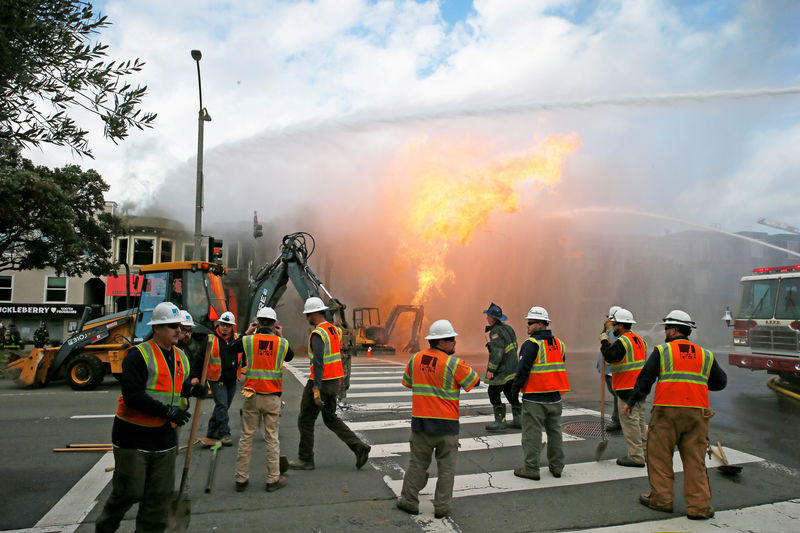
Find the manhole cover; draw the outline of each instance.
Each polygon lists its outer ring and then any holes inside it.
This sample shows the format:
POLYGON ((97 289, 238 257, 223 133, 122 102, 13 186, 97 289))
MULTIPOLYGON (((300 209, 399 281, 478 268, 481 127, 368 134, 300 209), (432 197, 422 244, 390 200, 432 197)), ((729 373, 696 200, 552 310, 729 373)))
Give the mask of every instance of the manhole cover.
MULTIPOLYGON (((563 432, 574 436, 586 438, 601 438, 601 433, 600 422, 599 421, 579 421, 566 423, 562 425, 562 430, 563 432)), ((610 432, 606 431, 607 435, 610 432)))

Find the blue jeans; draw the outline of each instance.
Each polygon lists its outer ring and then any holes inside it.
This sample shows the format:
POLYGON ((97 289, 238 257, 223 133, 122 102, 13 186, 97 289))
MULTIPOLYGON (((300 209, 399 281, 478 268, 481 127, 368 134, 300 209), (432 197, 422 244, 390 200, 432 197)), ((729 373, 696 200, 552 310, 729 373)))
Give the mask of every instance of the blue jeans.
POLYGON ((207 437, 212 438, 221 438, 225 436, 230 436, 231 432, 229 424, 229 416, 228 411, 233 399, 236 389, 237 382, 227 383, 220 381, 211 381, 210 384, 215 404, 213 412, 208 424, 207 437))

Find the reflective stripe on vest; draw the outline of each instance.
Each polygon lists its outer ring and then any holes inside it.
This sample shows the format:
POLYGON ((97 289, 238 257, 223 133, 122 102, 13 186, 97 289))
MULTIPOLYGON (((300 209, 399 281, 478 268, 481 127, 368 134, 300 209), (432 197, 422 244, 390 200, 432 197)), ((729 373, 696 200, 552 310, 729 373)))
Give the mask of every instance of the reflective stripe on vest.
MULTIPOLYGON (((460 361, 458 357, 450 356, 438 350, 428 349, 415 354, 408 365, 412 387, 412 417, 431 418, 449 420, 459 420, 459 402, 460 386, 455 379, 456 370, 460 361)), ((463 382, 474 383, 478 378, 477 374, 472 369, 463 382)))
POLYGON ((641 370, 644 366, 646 358, 646 343, 636 334, 630 331, 617 338, 625 347, 625 355, 624 359, 611 365, 612 379, 612 388, 615 390, 628 390, 633 389, 637 378, 641 370))
POLYGON ((707 383, 714 357, 712 352, 686 340, 677 340, 655 348, 659 351, 661 362, 660 373, 656 387, 653 405, 705 408, 709 407, 707 383))
POLYGON ((525 393, 565 392, 570 390, 564 360, 565 348, 563 343, 556 336, 548 339, 527 338, 538 345, 537 359, 532 366, 530 374, 521 391, 525 393))
MULTIPOLYGON (((212 381, 217 381, 221 379, 221 363, 220 342, 219 344, 220 337, 215 334, 209 334, 208 336, 212 341, 212 348, 209 360, 207 375, 207 380, 212 381)), ((238 339, 238 334, 234 333, 232 335, 232 340, 238 339)), ((237 373, 237 378, 241 376, 241 372, 240 369, 237 373)), ((239 367, 238 360, 237 362, 237 367, 239 367)))
MULTIPOLYGON (((165 405, 180 407, 184 409, 188 408, 188 399, 180 397, 181 391, 185 377, 189 375, 190 369, 188 356, 177 346, 173 348, 175 358, 173 363, 174 373, 170 374, 165 355, 161 349, 153 340, 134 346, 140 352, 147 367, 148 373, 145 386, 145 393, 155 400, 165 405)), ((123 396, 119 396, 116 417, 134 424, 150 427, 159 427, 167 423, 164 417, 149 415, 127 406, 124 401, 123 396)))
POLYGON ((247 362, 247 371, 244 386, 252 389, 256 392, 265 394, 278 392, 282 392, 282 372, 284 359, 288 351, 289 345, 288 341, 276 335, 260 334, 248 335, 243 338, 243 347, 247 362))
POLYGON ((339 328, 328 322, 322 322, 316 326, 309 336, 308 345, 308 353, 311 370, 310 379, 314 380, 314 367, 313 362, 314 356, 311 343, 311 339, 314 334, 318 334, 324 342, 323 367, 323 380, 337 379, 344 377, 344 372, 341 360, 340 347, 340 339, 339 328))

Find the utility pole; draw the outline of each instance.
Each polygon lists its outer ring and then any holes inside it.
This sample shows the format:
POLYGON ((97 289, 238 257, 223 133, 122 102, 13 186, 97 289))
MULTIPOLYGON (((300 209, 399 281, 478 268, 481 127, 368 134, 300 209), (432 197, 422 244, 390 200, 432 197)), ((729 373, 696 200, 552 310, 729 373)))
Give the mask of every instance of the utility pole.
POLYGON ((800 234, 800 230, 796 227, 780 222, 770 220, 762 217, 757 220, 759 224, 774 228, 783 230, 792 233, 796 234, 800 234))
POLYGON ((203 145, 204 121, 211 121, 211 117, 203 106, 202 99, 202 91, 200 69, 199 63, 202 57, 201 50, 191 50, 191 56, 196 62, 197 68, 199 99, 198 130, 197 167, 196 196, 195 228, 194 237, 193 260, 198 261, 203 260, 201 255, 202 247, 202 221, 203 199, 203 145))

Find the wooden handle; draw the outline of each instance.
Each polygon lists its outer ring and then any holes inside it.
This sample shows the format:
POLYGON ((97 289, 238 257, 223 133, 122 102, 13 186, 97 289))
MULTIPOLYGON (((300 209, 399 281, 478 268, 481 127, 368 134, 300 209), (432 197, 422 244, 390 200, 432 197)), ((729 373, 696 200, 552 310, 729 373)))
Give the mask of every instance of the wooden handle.
POLYGON ((719 450, 721 460, 722 460, 725 465, 727 465, 728 461, 725 453, 719 441, 717 441, 717 446, 719 450))

